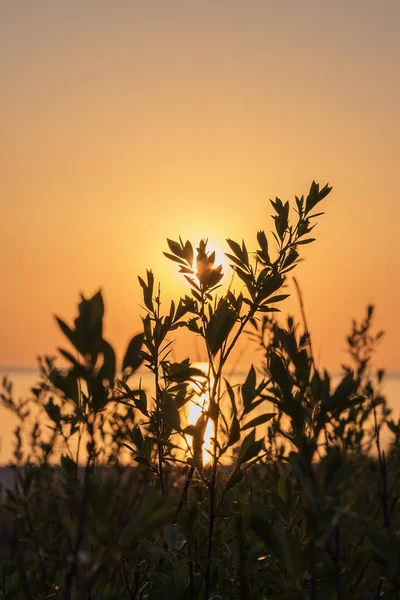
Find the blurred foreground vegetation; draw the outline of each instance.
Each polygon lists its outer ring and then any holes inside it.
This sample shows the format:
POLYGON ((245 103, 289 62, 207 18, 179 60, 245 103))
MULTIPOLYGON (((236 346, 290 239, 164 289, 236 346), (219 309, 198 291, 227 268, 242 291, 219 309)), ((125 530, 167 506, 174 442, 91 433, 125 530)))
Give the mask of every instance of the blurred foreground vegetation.
POLYGON ((160 600, 229 599, 359 599, 400 598, 399 474, 400 424, 393 421, 380 388, 385 373, 373 370, 372 357, 382 332, 374 333, 372 306, 360 323, 354 321, 347 340, 349 361, 335 387, 328 372, 317 369, 302 303, 303 324, 273 318, 284 298, 285 281, 298 262, 302 245, 311 243, 317 208, 332 188, 313 183, 307 196, 296 197, 292 221, 289 202, 272 201, 275 229, 268 238, 264 231, 257 232, 257 251, 249 252, 244 244, 229 240, 229 255, 235 277, 228 290, 221 293, 222 271, 203 239, 195 251, 190 242, 168 240, 167 257, 177 265, 188 283, 188 294, 162 312, 160 288, 149 270, 139 281, 143 291, 143 332, 133 338, 119 367, 113 347, 103 336, 104 301, 100 293, 79 303, 79 313, 71 326, 57 317, 69 347, 58 351, 70 367, 58 368, 56 358, 46 357, 40 361, 40 381, 28 399, 14 398, 11 381, 3 380, 0 402, 17 417, 14 458, 15 485, 3 492, 1 512, 0 599, 137 599, 160 600), (250 367, 241 384, 226 379, 227 362, 241 336, 249 337, 263 353, 262 369, 250 367), (209 361, 201 370, 188 359, 179 363, 171 361, 174 330, 182 326, 201 338, 209 361), (136 369, 146 367, 152 375, 152 389, 142 389, 136 369), (391 445, 385 450, 380 442, 383 428, 391 430, 391 445), (195 423, 188 423, 188 407, 196 403, 199 415, 195 423), (204 438, 211 425, 211 446, 205 450, 204 438), (233 292, 235 281, 241 291, 233 292))

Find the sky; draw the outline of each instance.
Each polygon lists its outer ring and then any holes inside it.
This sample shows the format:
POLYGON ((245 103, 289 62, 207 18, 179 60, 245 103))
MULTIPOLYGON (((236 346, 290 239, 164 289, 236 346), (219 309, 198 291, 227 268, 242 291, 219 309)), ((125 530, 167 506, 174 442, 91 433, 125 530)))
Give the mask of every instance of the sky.
MULTIPOLYGON (((106 335, 121 356, 131 336, 140 329, 141 297, 137 277, 151 267, 161 283, 165 302, 185 290, 173 264, 162 255, 168 237, 190 239, 195 243, 207 236, 220 255, 227 249, 225 238, 244 239, 250 249, 255 248, 256 230, 271 228, 269 198, 291 199, 307 191, 313 179, 334 186, 315 231, 317 241, 306 248, 296 274, 301 286, 318 364, 336 370, 345 359, 344 339, 353 318, 361 318, 368 303, 376 304, 376 327, 387 332, 377 355, 377 366, 400 373, 399 269, 400 45, 400 3, 396 0, 212 0, 124 0, 1 0, 0 7, 1 146, 0 151, 0 366, 34 367, 37 354, 53 354, 63 340, 54 320, 54 312, 69 322, 75 315, 80 291, 89 296, 101 288, 107 305, 106 335)), ((282 307, 284 313, 298 313, 297 297, 289 280, 290 297, 282 307)), ((180 340, 181 355, 193 353, 193 341, 180 340)))

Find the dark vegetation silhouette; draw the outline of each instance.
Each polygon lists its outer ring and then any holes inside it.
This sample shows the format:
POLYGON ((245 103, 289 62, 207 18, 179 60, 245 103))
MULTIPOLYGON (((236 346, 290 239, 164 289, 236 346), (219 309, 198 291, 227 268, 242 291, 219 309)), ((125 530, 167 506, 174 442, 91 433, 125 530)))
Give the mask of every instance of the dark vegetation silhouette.
POLYGON ((335 386, 330 375, 316 366, 302 302, 303 324, 276 321, 273 315, 287 296, 283 289, 289 273, 296 267, 302 246, 311 242, 320 203, 332 189, 313 182, 307 197, 296 197, 291 220, 289 202, 272 201, 275 230, 268 239, 264 231, 257 232, 257 251, 249 252, 245 244, 228 239, 230 261, 241 291, 218 291, 223 274, 203 239, 195 252, 190 242, 168 240, 167 257, 176 264, 188 283, 188 293, 163 313, 160 289, 150 270, 139 280, 143 293, 143 332, 132 338, 120 368, 113 348, 103 335, 104 306, 101 292, 80 302, 78 315, 71 326, 56 317, 70 347, 59 351, 69 368, 60 368, 52 356, 40 360, 40 380, 29 399, 15 399, 11 381, 3 380, 1 403, 18 418, 12 467, 15 474, 14 488, 3 490, 1 514, 2 527, 0 597, 8 600, 81 599, 215 600, 220 599, 371 599, 400 597, 399 476, 400 423, 394 422, 380 389, 384 371, 372 372, 373 352, 382 333, 373 333, 373 307, 369 306, 364 321, 354 322, 347 340, 349 362, 335 386), (228 361, 241 336, 249 336, 263 354, 262 369, 250 365, 240 384, 226 377, 228 361), (201 339, 207 356, 206 369, 187 359, 177 363, 171 359, 174 331, 182 326, 201 339), (153 387, 144 390, 137 372, 141 365, 152 374, 153 387), (196 422, 189 425, 186 408, 195 401, 201 408, 196 422), (393 434, 389 449, 385 451, 380 437, 384 427, 393 434), (213 433, 211 447, 204 451, 204 437, 211 423, 213 433))

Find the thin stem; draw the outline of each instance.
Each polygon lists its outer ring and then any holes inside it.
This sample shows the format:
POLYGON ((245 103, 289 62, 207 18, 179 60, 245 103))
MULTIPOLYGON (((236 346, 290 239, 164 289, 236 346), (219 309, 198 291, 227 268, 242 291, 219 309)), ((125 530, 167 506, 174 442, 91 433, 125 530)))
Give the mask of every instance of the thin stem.
POLYGON ((219 370, 220 374, 221 374, 223 366, 224 366, 236 343, 250 319, 255 315, 256 309, 252 307, 249 312, 241 323, 233 339, 224 355, 221 359, 219 370))
POLYGON ((25 516, 28 526, 31 538, 37 554, 38 558, 39 565, 43 589, 45 589, 46 581, 46 573, 43 562, 41 552, 40 545, 36 535, 35 531, 29 512, 27 504, 24 501, 24 510, 25 516))
POLYGON ((210 368, 211 368, 214 378, 216 378, 216 372, 214 364, 213 358, 206 336, 206 329, 207 323, 205 313, 205 299, 203 286, 201 286, 201 302, 200 317, 202 321, 203 329, 203 338, 205 342, 206 349, 210 368))
POLYGON ((212 471, 212 475, 209 487, 209 519, 207 553, 207 562, 205 582, 205 600, 208 600, 209 596, 209 589, 211 570, 211 565, 213 546, 214 531, 216 515, 215 503, 216 497, 216 483, 218 462, 219 460, 217 443, 219 419, 219 413, 221 376, 222 368, 219 372, 219 378, 216 386, 214 385, 216 395, 218 399, 217 406, 217 411, 214 429, 214 447, 212 471))
POLYGON ((376 405, 375 402, 373 408, 376 442, 380 472, 381 482, 381 486, 382 490, 380 494, 382 504, 384 523, 385 530, 390 528, 390 521, 389 498, 388 490, 387 473, 387 467, 385 453, 381 448, 380 441, 380 428, 377 421, 376 405))
POLYGON ((84 475, 81 502, 79 514, 78 526, 71 565, 67 571, 65 579, 65 585, 64 600, 71 600, 72 584, 77 571, 79 550, 83 540, 84 534, 85 519, 88 500, 89 484, 92 458, 93 458, 92 454, 89 450, 84 475))
MULTIPOLYGON (((205 578, 205 584, 204 599, 209 600, 209 593, 211 569, 211 563, 213 544, 213 540, 215 517, 215 512, 214 508, 215 500, 215 481, 212 481, 209 488, 210 491, 209 496, 209 513, 210 511, 209 520, 208 534, 207 553, 207 564, 205 578)), ((214 472, 213 477, 214 479, 214 472)))
MULTIPOLYGON (((78 476, 78 467, 80 451, 81 439, 82 437, 81 424, 79 421, 78 428, 78 439, 76 457, 76 479, 78 476)), ((79 376, 77 380, 78 388, 78 399, 79 405, 78 403, 79 414, 81 411, 82 388, 80 376, 79 376)), ((80 360, 79 353, 77 350, 76 354, 78 363, 80 364, 80 360)))
POLYGON ((16 529, 14 539, 11 539, 9 543, 10 545, 11 554, 15 554, 16 564, 19 574, 22 586, 22 589, 25 600, 34 600, 30 590, 24 558, 23 552, 19 544, 18 533, 16 529))
POLYGON ((310 357, 313 364, 314 369, 316 369, 312 344, 311 337, 307 322, 302 292, 297 280, 294 276, 293 280, 298 296, 303 323, 305 333, 307 334, 309 347, 310 351, 310 357))
MULTIPOLYGON (((156 410, 157 418, 158 438, 162 437, 163 432, 161 422, 161 409, 160 405, 162 397, 162 392, 159 380, 159 364, 160 348, 161 344, 157 338, 154 347, 154 368, 156 399, 156 410)), ((159 441, 157 444, 158 473, 162 497, 165 498, 166 493, 165 488, 163 465, 163 446, 159 441)), ((156 323, 160 323, 160 308, 161 304, 160 299, 161 290, 160 289, 160 284, 158 284, 158 295, 156 299, 156 303, 157 307, 156 311, 153 311, 153 315, 156 323)))
POLYGON ((317 580, 316 561, 316 556, 315 541, 311 541, 309 549, 310 567, 310 600, 317 600, 317 593, 316 584, 317 580))
POLYGON ((184 486, 182 490, 181 497, 176 510, 174 523, 176 523, 178 519, 183 507, 187 500, 187 494, 194 475, 195 467, 191 466, 188 471, 187 474, 184 486))
MULTIPOLYGON (((165 487, 163 469, 163 449, 162 445, 159 441, 157 444, 158 464, 159 477, 161 493, 164 499, 165 497, 165 487)), ((160 408, 161 394, 161 389, 159 383, 158 364, 156 364, 155 378, 156 388, 156 403, 157 417, 159 430, 159 434, 163 435, 160 429, 160 420, 161 412, 160 408)))
POLYGON ((334 560, 336 567, 336 582, 337 594, 336 596, 337 600, 341 600, 342 596, 341 573, 340 566, 341 546, 340 527, 338 524, 335 530, 335 545, 334 560))

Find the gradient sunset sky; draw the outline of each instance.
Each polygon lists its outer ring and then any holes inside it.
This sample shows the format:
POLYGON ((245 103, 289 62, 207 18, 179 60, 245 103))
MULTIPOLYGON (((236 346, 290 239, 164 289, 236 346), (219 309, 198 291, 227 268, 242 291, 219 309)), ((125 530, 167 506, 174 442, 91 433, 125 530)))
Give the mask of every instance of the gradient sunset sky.
MULTIPOLYGON (((172 263, 163 257, 166 237, 190 239, 195 243, 205 235, 222 253, 225 238, 243 239, 254 249, 257 229, 271 227, 269 198, 278 196, 285 200, 307 192, 312 180, 334 185, 315 232, 317 241, 306 249, 306 259, 297 269, 319 364, 336 370, 344 359, 344 339, 353 317, 362 317, 368 303, 377 304, 376 325, 387 332, 379 350, 378 365, 399 373, 400 213, 400 0, 216 0, 212 1, 132 0, 1 0, 0 5, 1 146, 0 175, 1 234, 0 239, 0 366, 34 366, 36 354, 53 353, 62 340, 52 316, 56 312, 68 321, 74 317, 80 290, 89 296, 102 287, 107 307, 106 336, 121 354, 132 334, 140 329, 140 288, 136 277, 152 267, 167 297, 175 297, 184 289, 172 263)), ((298 311, 295 293, 282 307, 286 313, 298 311)))

